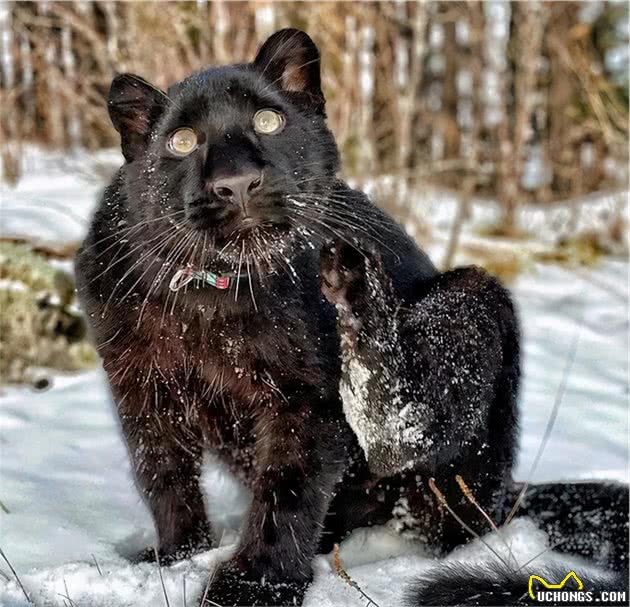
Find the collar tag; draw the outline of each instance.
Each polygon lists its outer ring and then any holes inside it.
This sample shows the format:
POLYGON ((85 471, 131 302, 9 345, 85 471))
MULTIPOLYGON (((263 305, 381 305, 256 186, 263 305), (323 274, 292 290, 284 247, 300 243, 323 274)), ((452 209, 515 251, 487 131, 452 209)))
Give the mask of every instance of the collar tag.
POLYGON ((212 286, 218 289, 223 290, 228 289, 230 284, 230 276, 220 276, 211 272, 197 272, 195 277, 212 286))
POLYGON ((177 271, 173 276, 169 284, 169 287, 171 291, 175 292, 184 287, 194 279, 194 271, 190 268, 184 268, 177 271))
POLYGON ((188 267, 178 270, 173 276, 169 284, 170 290, 176 292, 190 283, 194 281, 203 285, 209 285, 221 290, 226 290, 230 287, 231 280, 229 276, 220 276, 211 272, 205 271, 196 271, 188 267))

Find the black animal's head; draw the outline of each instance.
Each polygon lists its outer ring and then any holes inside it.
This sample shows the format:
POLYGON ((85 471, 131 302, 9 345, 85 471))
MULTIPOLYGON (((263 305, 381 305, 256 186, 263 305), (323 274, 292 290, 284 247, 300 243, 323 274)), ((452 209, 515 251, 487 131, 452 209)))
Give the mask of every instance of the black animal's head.
POLYGON ((111 119, 121 136, 122 151, 127 162, 125 187, 130 223, 143 224, 142 236, 147 244, 165 242, 162 254, 177 247, 190 252, 186 263, 208 265, 224 272, 245 254, 270 263, 274 253, 287 254, 304 233, 309 205, 318 203, 332 185, 338 166, 338 151, 325 121, 325 102, 321 88, 319 51, 306 33, 288 28, 274 34, 264 43, 253 63, 210 68, 195 74, 163 92, 136 75, 124 74, 113 79, 108 102, 111 119), (179 230, 179 239, 172 236, 173 229, 179 230))

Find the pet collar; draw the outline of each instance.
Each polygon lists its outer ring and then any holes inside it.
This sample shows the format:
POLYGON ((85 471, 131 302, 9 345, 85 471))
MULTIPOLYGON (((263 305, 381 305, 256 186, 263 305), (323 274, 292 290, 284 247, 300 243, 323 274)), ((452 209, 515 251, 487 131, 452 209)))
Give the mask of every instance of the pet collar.
POLYGON ((205 286, 211 286, 221 290, 227 290, 233 279, 238 280, 242 278, 246 278, 248 274, 228 275, 221 275, 208 271, 196 271, 189 267, 178 270, 173 276, 169 284, 170 290, 176 292, 190 283, 194 281, 197 288, 201 288, 205 286))

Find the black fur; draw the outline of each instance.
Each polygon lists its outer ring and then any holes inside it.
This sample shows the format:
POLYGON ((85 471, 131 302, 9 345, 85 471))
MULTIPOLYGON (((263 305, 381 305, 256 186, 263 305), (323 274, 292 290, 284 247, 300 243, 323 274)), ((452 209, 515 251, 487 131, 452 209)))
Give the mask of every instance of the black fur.
MULTIPOLYGON (((586 604, 609 605, 628 605, 628 572, 612 572, 594 571, 586 567, 564 567, 558 564, 549 564, 542 567, 531 565, 520 570, 509 568, 497 561, 480 565, 473 566, 455 562, 444 563, 423 575, 408 588, 404 601, 404 607, 469 605, 473 606, 540 605, 573 605, 586 604), (574 571, 584 585, 581 592, 592 593, 591 601, 577 597, 562 600, 561 596, 542 601, 531 598, 528 592, 530 575, 541 576, 548 584, 561 583, 569 571, 574 571), (615 592, 615 600, 600 600, 600 592, 615 592)), ((569 580, 562 589, 568 592, 574 592, 580 590, 574 580, 569 580)), ((535 595, 539 590, 546 590, 539 581, 535 581, 532 589, 535 595)))
MULTIPOLYGON (((542 483, 528 486, 517 515, 530 517, 548 536, 550 545, 555 546, 554 551, 583 556, 599 566, 617 571, 628 570, 630 514, 629 489, 628 484, 590 481, 591 482, 542 483)), ((503 521, 516 502, 523 488, 522 483, 513 483, 507 493, 503 521)))
POLYGON ((480 530, 486 523, 464 495, 455 478, 459 474, 484 509, 495 521, 500 518, 511 477, 518 425, 516 400, 519 376, 519 343, 518 326, 510 297, 498 281, 479 268, 462 268, 427 279, 402 300, 394 289, 378 252, 337 242, 322 258, 323 293, 338 306, 338 322, 342 348, 342 372, 341 391, 345 413, 365 451, 370 470, 381 478, 413 469, 416 481, 414 489, 407 494, 404 506, 415 523, 418 535, 430 539, 432 545, 447 550, 467 540, 467 533, 439 502, 427 483, 431 478, 450 506, 475 529, 480 530))

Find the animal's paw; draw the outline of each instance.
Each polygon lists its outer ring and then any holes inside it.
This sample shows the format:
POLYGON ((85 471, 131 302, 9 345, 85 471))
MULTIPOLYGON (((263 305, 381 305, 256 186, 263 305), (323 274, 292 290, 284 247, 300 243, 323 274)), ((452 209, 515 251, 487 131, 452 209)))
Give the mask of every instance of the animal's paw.
POLYGON ((235 561, 228 561, 216 571, 209 586, 203 596, 200 607, 210 607, 216 605, 223 607, 248 606, 265 607, 292 607, 301 606, 309 581, 291 581, 279 583, 273 583, 258 575, 256 580, 241 568, 235 561))
POLYGON ((187 541, 181 544, 162 547, 157 551, 157 557, 155 547, 148 547, 138 553, 129 557, 133 563, 150 562, 157 562, 158 558, 161 565, 168 566, 178 561, 190 558, 199 553, 209 550, 212 546, 212 540, 210 534, 202 538, 194 540, 187 541))
POLYGON ((339 240, 323 248, 320 260, 320 281, 322 293, 330 303, 351 309, 363 293, 367 258, 365 253, 355 246, 339 240))

